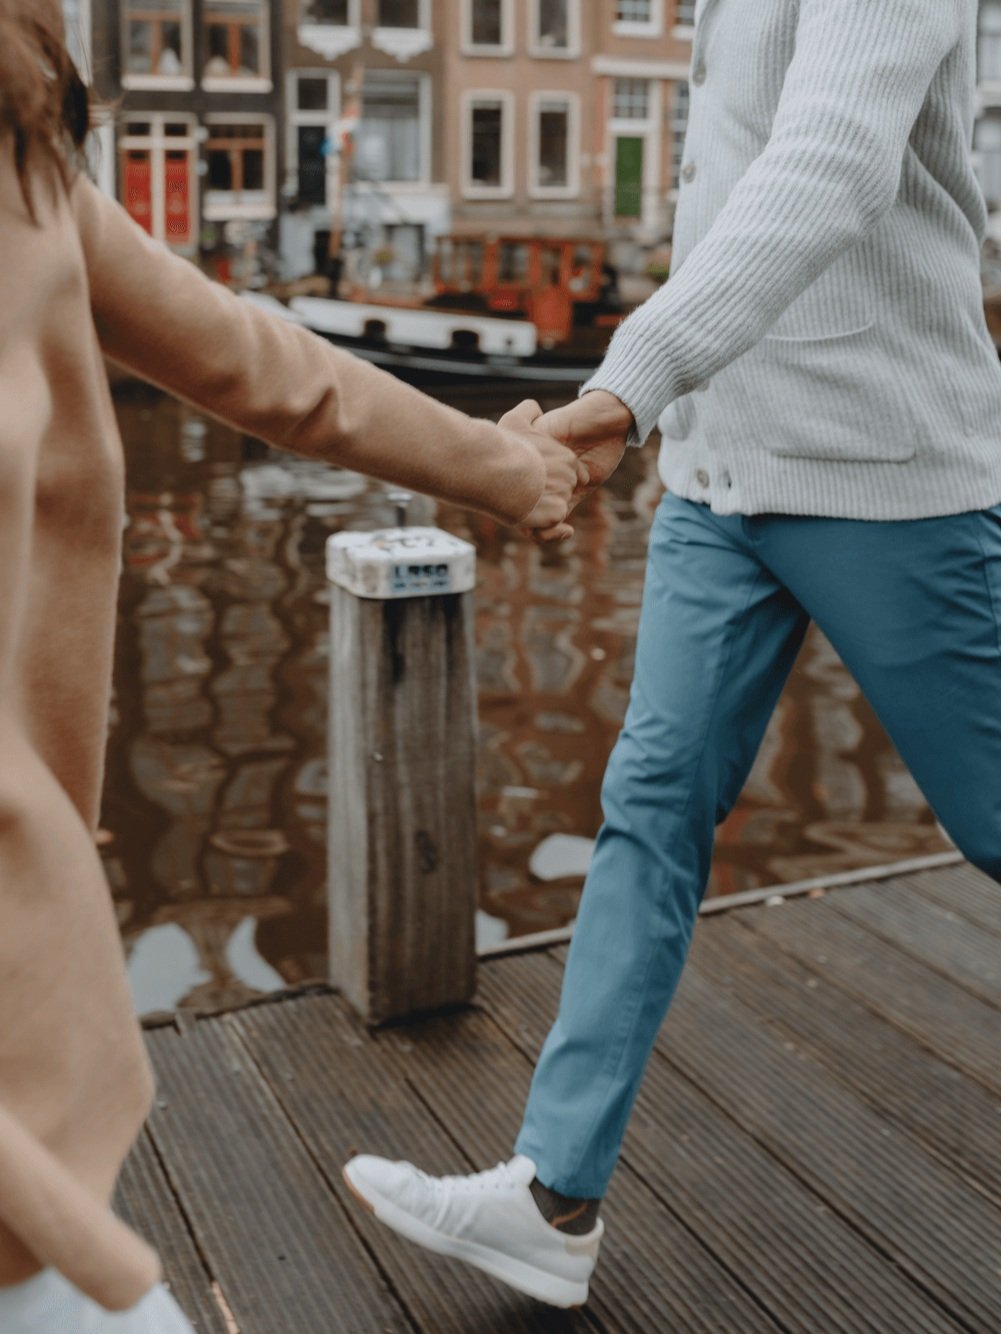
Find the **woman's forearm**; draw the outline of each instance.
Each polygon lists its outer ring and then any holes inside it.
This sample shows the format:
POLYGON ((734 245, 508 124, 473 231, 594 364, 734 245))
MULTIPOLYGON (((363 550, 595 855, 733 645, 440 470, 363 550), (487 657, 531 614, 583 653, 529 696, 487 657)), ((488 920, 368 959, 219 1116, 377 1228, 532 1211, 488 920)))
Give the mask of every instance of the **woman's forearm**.
POLYGON ((274 445, 334 463, 481 510, 506 523, 517 524, 533 509, 545 485, 545 467, 531 443, 491 422, 472 418, 444 405, 294 324, 247 303, 147 236, 119 207, 82 176, 73 185, 72 198, 87 264, 95 322, 104 352, 113 360, 211 414, 274 445))

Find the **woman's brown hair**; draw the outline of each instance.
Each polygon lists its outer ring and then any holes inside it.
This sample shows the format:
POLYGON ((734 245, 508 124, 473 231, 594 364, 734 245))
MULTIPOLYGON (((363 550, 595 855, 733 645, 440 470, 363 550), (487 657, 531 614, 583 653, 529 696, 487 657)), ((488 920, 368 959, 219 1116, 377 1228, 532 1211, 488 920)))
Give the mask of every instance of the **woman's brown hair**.
POLYGON ((27 169, 30 161, 38 154, 54 160, 65 179, 78 154, 90 127, 89 93, 67 49, 62 11, 58 0, 0 0, 0 127, 12 133, 16 166, 27 208, 34 213, 27 169))

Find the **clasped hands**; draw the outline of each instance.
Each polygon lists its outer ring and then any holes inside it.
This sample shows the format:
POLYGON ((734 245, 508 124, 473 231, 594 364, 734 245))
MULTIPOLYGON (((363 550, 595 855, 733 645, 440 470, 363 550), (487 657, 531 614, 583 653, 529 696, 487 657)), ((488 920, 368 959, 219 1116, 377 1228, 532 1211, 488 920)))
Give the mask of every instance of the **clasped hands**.
POLYGON ((607 391, 595 389, 566 405, 545 414, 535 401, 527 399, 500 419, 499 426, 516 433, 539 451, 545 466, 545 490, 533 510, 521 522, 520 527, 540 545, 563 542, 575 532, 568 518, 582 498, 607 480, 621 461, 633 420, 632 413, 617 397, 607 391))

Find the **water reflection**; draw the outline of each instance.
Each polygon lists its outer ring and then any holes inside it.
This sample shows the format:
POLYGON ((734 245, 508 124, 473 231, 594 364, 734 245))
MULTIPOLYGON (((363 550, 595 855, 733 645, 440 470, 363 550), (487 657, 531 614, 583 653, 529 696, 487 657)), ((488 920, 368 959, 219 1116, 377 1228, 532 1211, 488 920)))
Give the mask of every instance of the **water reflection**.
MULTIPOLYGON (((326 949, 324 840, 327 613, 322 551, 330 532, 392 523, 395 514, 383 488, 355 475, 273 453, 153 392, 129 386, 116 394, 129 465, 128 509, 102 849, 127 944, 136 1006, 143 1012, 182 1003, 219 1007, 259 991, 324 975, 326 949)), ((660 493, 653 450, 631 451, 610 487, 583 506, 574 548, 543 553, 482 517, 419 499, 411 516, 471 538, 480 554, 477 626, 480 693, 480 939, 484 944, 571 921, 598 824, 600 774, 624 714, 631 671, 648 527, 660 493)), ((720 894, 941 849, 947 846, 906 770, 825 638, 811 631, 737 807, 719 831, 709 893, 720 894)), ((474 399, 454 393, 450 400, 484 416, 505 409, 479 391, 474 399)))

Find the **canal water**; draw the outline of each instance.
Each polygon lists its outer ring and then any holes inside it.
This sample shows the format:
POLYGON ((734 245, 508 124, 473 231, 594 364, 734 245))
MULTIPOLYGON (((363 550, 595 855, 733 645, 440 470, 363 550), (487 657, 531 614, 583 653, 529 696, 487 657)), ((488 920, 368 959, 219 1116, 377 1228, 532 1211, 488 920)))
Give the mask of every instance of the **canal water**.
MULTIPOLYGON (((105 803, 99 840, 125 940, 137 1009, 144 1014, 182 1004, 211 1008, 326 974, 325 752, 328 611, 323 546, 333 532, 387 525, 395 514, 384 487, 348 472, 273 452, 145 387, 126 385, 115 393, 128 462, 128 509, 105 803)), ((654 447, 629 452, 610 485, 581 506, 574 546, 545 552, 478 515, 418 498, 410 519, 432 521, 475 542, 479 555, 477 623, 480 720, 478 936, 486 944, 571 922, 598 826, 600 775, 625 713, 649 526, 660 492, 654 447)), ((744 793, 718 835, 708 894, 720 895, 942 850, 950 846, 861 694, 822 634, 812 627, 765 738, 744 793)), ((440 395, 467 412, 496 417, 512 404, 509 390, 478 388, 440 395)))

